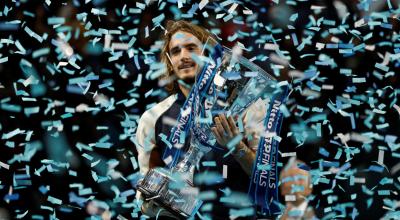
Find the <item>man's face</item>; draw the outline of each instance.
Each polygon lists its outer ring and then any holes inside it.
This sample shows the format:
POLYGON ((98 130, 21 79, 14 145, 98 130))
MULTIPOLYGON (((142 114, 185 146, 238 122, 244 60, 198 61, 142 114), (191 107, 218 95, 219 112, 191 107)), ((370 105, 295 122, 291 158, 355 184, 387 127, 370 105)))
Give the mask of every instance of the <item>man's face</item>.
POLYGON ((192 57, 198 55, 196 56, 201 56, 202 45, 201 41, 193 35, 189 33, 181 31, 177 31, 171 38, 169 45, 169 50, 168 52, 171 59, 173 70, 177 78, 182 80, 187 83, 193 83, 196 75, 199 70, 200 65, 193 60, 192 57))

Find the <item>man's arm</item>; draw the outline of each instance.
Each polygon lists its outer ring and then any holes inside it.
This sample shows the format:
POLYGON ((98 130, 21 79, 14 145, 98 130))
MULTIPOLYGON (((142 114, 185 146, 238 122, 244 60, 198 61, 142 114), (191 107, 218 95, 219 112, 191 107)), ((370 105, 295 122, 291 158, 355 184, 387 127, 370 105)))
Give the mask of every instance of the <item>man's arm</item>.
MULTIPOLYGON (((145 112, 142 116, 139 121, 138 126, 136 133, 136 148, 138 155, 138 159, 140 171, 141 175, 144 177, 150 169, 159 166, 163 164, 159 150, 156 145, 154 130, 155 124, 155 116, 149 112, 145 112)), ((152 200, 146 201, 143 196, 141 192, 137 191, 136 199, 143 201, 141 208, 141 212, 145 215, 150 217, 154 217, 158 214, 161 216, 165 216, 174 217, 172 214, 155 204, 152 200)))

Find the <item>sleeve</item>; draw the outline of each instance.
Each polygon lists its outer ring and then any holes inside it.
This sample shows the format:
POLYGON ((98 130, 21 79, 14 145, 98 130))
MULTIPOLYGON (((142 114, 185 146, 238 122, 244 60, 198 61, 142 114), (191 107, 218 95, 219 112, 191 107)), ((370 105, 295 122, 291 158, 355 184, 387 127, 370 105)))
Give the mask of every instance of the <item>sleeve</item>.
MULTIPOLYGON (((143 178, 149 170, 150 164, 150 158, 152 150, 155 148, 155 125, 154 118, 150 112, 145 112, 139 120, 139 121, 136 133, 136 148, 138 155, 138 160, 140 173, 143 178)), ((140 198, 141 194, 138 190, 135 198, 140 198)))
POLYGON ((142 116, 139 121, 137 130, 136 134, 137 142, 136 149, 138 153, 138 160, 141 174, 144 175, 148 172, 149 169, 150 155, 155 146, 155 123, 152 119, 151 113, 147 112, 142 115, 142 116))
POLYGON ((257 151, 259 142, 261 136, 263 136, 264 130, 264 121, 266 114, 267 105, 267 101, 265 100, 259 99, 254 103, 253 103, 245 113, 243 118, 244 124, 244 134, 246 139, 249 146, 253 151, 257 151))

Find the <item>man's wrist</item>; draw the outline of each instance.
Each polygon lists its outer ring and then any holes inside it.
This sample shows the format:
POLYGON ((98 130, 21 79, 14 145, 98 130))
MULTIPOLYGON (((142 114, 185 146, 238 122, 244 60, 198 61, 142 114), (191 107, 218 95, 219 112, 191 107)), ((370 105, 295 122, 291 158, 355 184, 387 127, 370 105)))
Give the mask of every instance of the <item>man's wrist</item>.
POLYGON ((234 156, 241 157, 242 157, 247 154, 249 149, 246 144, 242 141, 240 141, 240 143, 235 146, 235 150, 232 152, 234 156))

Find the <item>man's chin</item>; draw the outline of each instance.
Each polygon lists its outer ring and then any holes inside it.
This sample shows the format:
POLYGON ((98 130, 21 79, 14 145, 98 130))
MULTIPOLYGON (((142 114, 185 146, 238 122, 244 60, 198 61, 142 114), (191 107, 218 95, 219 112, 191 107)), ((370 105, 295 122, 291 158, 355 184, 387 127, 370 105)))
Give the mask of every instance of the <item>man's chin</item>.
POLYGON ((183 73, 180 78, 179 76, 178 78, 179 78, 184 82, 187 84, 194 84, 196 75, 194 72, 185 72, 187 73, 183 73))
POLYGON ((187 84, 190 84, 191 85, 195 83, 195 77, 193 76, 188 76, 181 79, 181 80, 187 84))

